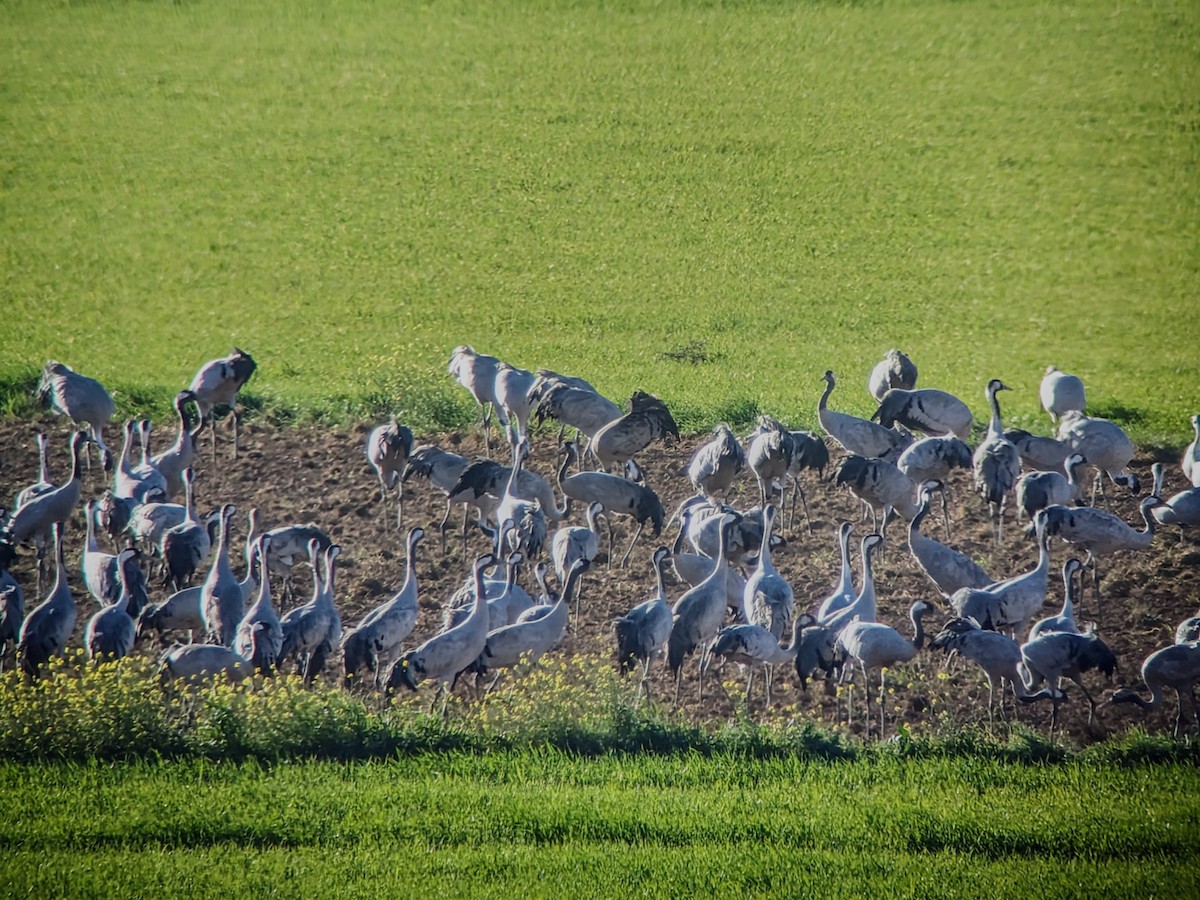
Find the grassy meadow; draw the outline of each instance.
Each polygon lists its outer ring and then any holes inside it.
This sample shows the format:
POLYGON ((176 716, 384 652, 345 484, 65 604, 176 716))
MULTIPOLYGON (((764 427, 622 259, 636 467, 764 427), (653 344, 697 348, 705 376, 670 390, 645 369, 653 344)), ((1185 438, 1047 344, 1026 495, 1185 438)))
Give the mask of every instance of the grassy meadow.
POLYGON ((119 766, 0 766, 0 785, 9 813, 0 824, 0 884, 7 895, 421 896, 434 884, 447 896, 662 896, 667 886, 678 895, 962 896, 1131 897, 1196 894, 1200 881, 1195 865, 1200 833, 1194 798, 1200 775, 1191 767, 1086 765, 1042 767, 943 759, 900 762, 883 757, 847 763, 720 756, 578 758, 557 752, 528 750, 514 753, 421 755, 381 762, 291 765, 158 763, 119 766))
POLYGON ((998 375, 1013 387, 1007 418, 1045 430, 1035 390, 1047 362, 1085 377, 1094 411, 1120 419, 1141 441, 1183 445, 1200 378, 1193 318, 1198 283, 1200 10, 1188 0, 1047 2, 709 3, 594 2, 482 3, 51 3, 18 0, 0 5, 0 297, 0 399, 11 414, 27 412, 30 381, 49 357, 105 380, 126 410, 164 411, 201 361, 242 345, 261 363, 249 399, 277 418, 354 419, 393 409, 419 428, 456 427, 472 415, 466 396, 444 372, 450 349, 464 341, 520 365, 580 373, 621 401, 636 387, 660 394, 686 429, 769 411, 811 425, 824 368, 844 376, 833 406, 866 413, 865 374, 889 346, 905 348, 921 366, 921 383, 958 392, 983 416, 986 379, 998 375))

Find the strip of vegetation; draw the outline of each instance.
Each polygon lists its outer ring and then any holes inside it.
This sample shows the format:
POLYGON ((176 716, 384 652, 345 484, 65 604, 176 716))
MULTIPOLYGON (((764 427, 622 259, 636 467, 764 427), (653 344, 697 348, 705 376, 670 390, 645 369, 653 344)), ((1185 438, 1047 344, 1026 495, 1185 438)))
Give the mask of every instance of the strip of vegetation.
POLYGON ((937 732, 917 736, 903 728, 896 740, 863 746, 799 720, 759 724, 744 719, 709 730, 687 723, 670 711, 647 705, 635 706, 630 690, 603 660, 581 657, 546 662, 523 679, 472 704, 452 699, 446 719, 425 712, 426 697, 402 696, 389 705, 373 694, 361 696, 335 688, 304 689, 295 677, 279 677, 255 683, 161 686, 155 668, 145 657, 132 657, 94 669, 76 657, 52 663, 46 676, 31 685, 16 671, 0 676, 0 757, 12 761, 106 761, 154 758, 279 761, 297 759, 362 760, 447 752, 488 753, 546 747, 589 758, 612 754, 731 756, 750 759, 852 760, 965 758, 1005 763, 1054 763, 1081 761, 1127 765, 1166 763, 1200 765, 1200 740, 1176 741, 1139 731, 1080 750, 1066 748, 1022 727, 998 732, 942 725, 937 732))

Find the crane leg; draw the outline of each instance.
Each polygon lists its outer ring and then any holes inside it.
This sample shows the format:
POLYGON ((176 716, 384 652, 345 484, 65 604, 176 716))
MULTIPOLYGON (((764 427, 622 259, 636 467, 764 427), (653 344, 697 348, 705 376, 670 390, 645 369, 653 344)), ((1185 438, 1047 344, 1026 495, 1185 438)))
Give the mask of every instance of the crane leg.
POLYGON ((232 411, 231 415, 233 427, 233 440, 234 460, 238 459, 239 453, 240 421, 240 417, 236 407, 236 400, 235 405, 232 411))
POLYGON ((398 489, 397 507, 397 518, 396 523, 398 532, 402 531, 403 521, 403 484, 401 483, 398 489))
POLYGON ((621 560, 620 567, 625 568, 627 560, 643 529, 644 523, 639 523, 630 544, 621 560))
POLYGON ((947 543, 949 543, 950 539, 949 514, 948 509, 948 502, 946 496, 946 489, 944 488, 940 491, 943 516, 944 529, 947 543))

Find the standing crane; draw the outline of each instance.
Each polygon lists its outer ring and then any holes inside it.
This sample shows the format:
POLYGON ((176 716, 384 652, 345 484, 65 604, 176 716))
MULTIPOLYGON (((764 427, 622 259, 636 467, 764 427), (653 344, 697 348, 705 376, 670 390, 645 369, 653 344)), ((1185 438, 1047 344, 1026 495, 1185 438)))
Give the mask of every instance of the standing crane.
POLYGON ((341 643, 343 654, 345 677, 344 682, 348 684, 356 672, 365 666, 372 668, 376 688, 383 686, 381 677, 394 660, 401 645, 414 628, 419 614, 418 595, 418 583, 415 565, 417 547, 426 534, 423 528, 416 527, 409 530, 406 540, 406 558, 404 579, 400 588, 388 601, 367 614, 357 626, 345 632, 341 643))
POLYGON ((506 430, 509 443, 514 444, 520 439, 528 437, 529 419, 532 412, 532 404, 529 398, 529 392, 537 379, 533 373, 500 361, 497 366, 495 381, 495 392, 498 403, 505 412, 508 424, 506 430))
MULTIPOLYGON (((748 611, 750 623, 766 628, 778 644, 794 619, 794 597, 792 588, 772 565, 769 540, 777 514, 777 508, 768 504, 764 511, 764 538, 758 557, 758 564, 746 583, 743 606, 748 611)), ((793 647, 800 630, 793 629, 793 647)))
POLYGON ((812 526, 806 499, 799 477, 805 469, 814 469, 822 480, 830 460, 829 451, 823 439, 810 432, 799 430, 790 431, 793 448, 792 462, 788 469, 787 476, 792 483, 791 511, 789 517, 788 528, 793 527, 796 502, 798 498, 804 511, 807 533, 812 534, 812 526))
POLYGON ((1053 421, 1071 411, 1084 412, 1087 406, 1083 381, 1077 376, 1061 372, 1056 366, 1049 365, 1046 369, 1039 388, 1041 404, 1053 421))
MULTIPOLYGON (((103 439, 103 427, 110 421, 115 409, 112 397, 99 381, 75 372, 69 366, 53 360, 46 363, 42 371, 36 393, 40 406, 52 409, 55 413, 67 416, 77 428, 85 431, 100 449, 102 466, 107 469, 110 463, 111 455, 103 439)), ((86 459, 90 469, 90 454, 86 459)))
POLYGON ((481 411, 481 425, 485 441, 486 456, 491 457, 490 428, 490 410, 494 410, 501 425, 507 427, 508 421, 496 395, 496 376, 500 360, 496 357, 477 353, 470 345, 460 345, 453 350, 448 366, 448 372, 465 388, 472 394, 481 411))
POLYGON ((251 662, 252 667, 266 675, 272 674, 277 666, 283 640, 281 623, 272 601, 270 578, 270 567, 266 562, 272 539, 270 534, 261 534, 257 539, 258 558, 263 561, 257 597, 238 623, 233 648, 237 653, 251 662))
POLYGON ((1021 476, 1016 484, 1017 512, 1018 518, 1025 517, 1031 519, 1038 510, 1054 505, 1065 505, 1076 502, 1080 499, 1080 485, 1077 478, 1077 470, 1087 462, 1079 453, 1072 453, 1067 458, 1064 465, 1066 474, 1060 471, 1039 471, 1029 472, 1021 476))
POLYGON ((949 656, 955 652, 977 664, 987 675, 989 689, 988 704, 988 718, 992 720, 996 693, 998 689, 1001 696, 1000 710, 1002 719, 1004 714, 1003 696, 1004 682, 1008 682, 1015 698, 1019 699, 1027 695, 1019 668, 1022 661, 1020 646, 1013 638, 995 631, 983 629, 973 618, 956 617, 947 622, 940 633, 930 642, 930 649, 943 651, 949 656))
POLYGON ((1108 419, 1089 417, 1077 411, 1070 411, 1060 419, 1057 438, 1068 445, 1069 449, 1080 454, 1097 470, 1093 499, 1098 488, 1103 495, 1103 474, 1107 473, 1111 481, 1116 485, 1128 487, 1132 494, 1136 494, 1141 486, 1135 474, 1126 471, 1135 451, 1133 443, 1121 427, 1108 419))
POLYGON ((727 424, 721 422, 712 430, 713 438, 696 449, 689 463, 687 472, 689 480, 701 495, 710 500, 728 492, 736 475, 745 466, 745 454, 737 438, 727 424))
POLYGON ((881 738, 885 725, 886 669, 896 664, 913 659, 924 644, 923 616, 933 610, 933 606, 924 600, 918 600, 911 605, 908 614, 914 630, 914 637, 909 641, 893 628, 882 623, 857 620, 848 623, 840 632, 838 642, 850 659, 859 663, 863 670, 867 731, 869 737, 871 722, 870 699, 871 672, 878 671, 880 683, 879 709, 880 713, 879 734, 881 738))
POLYGON ((853 525, 849 522, 842 522, 838 531, 839 556, 841 564, 839 577, 831 594, 822 601, 818 608, 817 617, 818 622, 825 622, 835 613, 853 603, 857 595, 853 585, 850 555, 850 538, 853 525))
POLYGON ((1103 640, 1093 634, 1076 634, 1068 632, 1047 632, 1021 646, 1023 664, 1028 675, 1025 681, 1026 690, 1031 691, 1043 681, 1047 682, 1047 687, 1019 698, 1023 702, 1029 703, 1051 698, 1053 706, 1050 728, 1052 734, 1057 722, 1058 707, 1066 695, 1059 685, 1061 678, 1068 677, 1079 686, 1089 704, 1089 724, 1096 712, 1097 706, 1082 680, 1083 673, 1093 669, 1099 670, 1110 680, 1117 666, 1115 655, 1103 640))
POLYGON ((871 458, 886 458, 895 459, 910 442, 908 437, 867 419, 828 409, 828 399, 836 384, 834 373, 828 369, 822 377, 826 385, 818 404, 818 419, 823 429, 850 454, 871 458))
POLYGON ((366 456, 379 481, 384 512, 384 526, 386 532, 387 522, 386 508, 388 491, 394 488, 397 494, 397 530, 403 525, 403 477, 413 446, 413 433, 408 427, 398 422, 394 414, 388 422, 375 427, 369 434, 366 445, 366 456))
POLYGON ((613 624, 617 642, 617 658, 622 676, 637 664, 641 664, 641 678, 635 700, 636 707, 643 691, 649 694, 648 670, 652 662, 664 654, 672 629, 673 617, 665 586, 665 564, 671 553, 665 546, 660 546, 652 553, 652 564, 657 586, 653 596, 632 608, 626 615, 616 619, 613 624))
POLYGON ((910 390, 915 387, 918 375, 917 369, 908 356, 897 349, 889 349, 882 360, 875 365, 868 379, 868 392, 877 401, 881 401, 889 389, 897 388, 910 390))
POLYGON ((802 632, 815 621, 810 615, 804 614, 795 620, 791 643, 786 646, 782 645, 780 638, 762 625, 745 623, 728 626, 720 630, 709 649, 708 659, 717 657, 734 662, 749 669, 745 700, 748 709, 750 702, 755 670, 762 667, 765 685, 765 708, 770 708, 774 667, 795 661, 801 648, 802 632))
POLYGON ((85 629, 84 642, 89 658, 93 660, 108 659, 119 659, 132 653, 136 637, 136 624, 130 608, 131 597, 124 566, 139 553, 135 548, 126 548, 116 557, 120 581, 120 590, 115 600, 90 617, 85 629))
POLYGON ((194 497, 194 474, 191 468, 184 471, 186 510, 183 522, 166 530, 162 536, 162 556, 166 572, 164 583, 171 583, 177 591, 188 585, 196 570, 204 564, 211 548, 211 540, 207 526, 196 515, 194 497))
POLYGON ((1020 474, 1020 457, 1015 445, 1004 436, 999 403, 996 396, 1000 390, 1010 390, 1000 379, 991 379, 984 392, 991 409, 991 416, 986 436, 976 449, 973 458, 973 464, 976 489, 988 504, 994 530, 995 544, 1001 545, 1003 537, 1003 517, 1006 500, 1020 474))
POLYGON ((335 562, 342 549, 334 543, 321 554, 318 541, 310 541, 310 555, 314 577, 314 589, 312 598, 307 604, 293 609, 281 618, 282 642, 279 655, 279 664, 294 656, 305 686, 310 686, 315 678, 323 670, 326 659, 341 645, 342 635, 341 620, 335 605, 335 562), (321 578, 320 565, 323 561, 325 577, 321 578))
POLYGON ((779 421, 769 416, 760 415, 757 430, 750 438, 746 458, 758 482, 760 507, 765 509, 778 483, 782 503, 786 504, 786 480, 795 452, 791 432, 779 421))
POLYGON ((1028 639, 1032 640, 1044 633, 1059 631, 1079 634, 1080 630, 1074 618, 1074 577, 1083 567, 1079 559, 1071 557, 1064 563, 1062 574, 1064 585, 1064 603, 1058 615, 1044 618, 1034 623, 1030 629, 1028 639))
POLYGON ((874 530, 884 534, 889 523, 896 513, 910 522, 921 506, 916 498, 917 485, 892 462, 884 459, 869 458, 853 455, 842 460, 835 477, 835 484, 839 486, 845 485, 865 504, 871 509, 874 530), (878 511, 881 507, 883 514, 882 527, 880 527, 878 511))
POLYGON ((535 418, 539 424, 549 418, 560 422, 559 444, 562 444, 562 428, 569 427, 576 429, 577 435, 581 434, 591 438, 606 425, 622 416, 622 410, 617 404, 601 395, 589 384, 581 379, 561 375, 545 370, 539 370, 538 377, 527 395, 535 410, 535 418))
POLYGON ((678 427, 667 407, 658 397, 636 390, 631 397, 629 412, 607 423, 594 433, 588 447, 599 463, 602 470, 608 472, 613 465, 624 466, 632 460, 634 456, 655 441, 669 436, 679 439, 678 427))
POLYGON ((474 590, 470 614, 459 624, 435 635, 416 648, 404 654, 390 669, 385 691, 390 695, 401 685, 415 692, 422 680, 431 679, 437 682, 438 688, 430 708, 442 697, 442 716, 444 717, 451 687, 458 675, 478 659, 487 643, 489 617, 483 583, 483 571, 498 561, 493 554, 487 553, 476 558, 472 568, 474 590))
POLYGON ((1141 669, 1142 678, 1151 694, 1149 701, 1144 699, 1133 689, 1117 690, 1110 699, 1109 703, 1133 702, 1146 711, 1157 708, 1163 702, 1164 688, 1170 688, 1175 691, 1178 704, 1173 733, 1176 738, 1180 737, 1183 721, 1183 699, 1186 694, 1192 701, 1193 720, 1200 728, 1200 718, 1197 714, 1194 692, 1195 684, 1200 678, 1200 643, 1192 642, 1175 644, 1155 651, 1146 658, 1141 669))
POLYGON ((469 461, 463 456, 432 445, 422 445, 412 451, 402 476, 402 481, 407 481, 411 475, 427 481, 436 489, 446 495, 446 505, 444 514, 439 526, 442 552, 446 549, 446 532, 450 514, 455 502, 463 502, 463 515, 462 534, 465 547, 467 528, 467 501, 456 501, 453 495, 455 485, 470 465, 469 461))
POLYGON ((237 399, 240 389, 249 381, 256 369, 256 362, 247 352, 235 347, 228 356, 211 360, 202 365, 193 378, 189 388, 201 417, 201 425, 209 425, 214 463, 216 459, 215 413, 218 409, 229 408, 233 424, 234 438, 234 458, 237 458, 239 447, 239 414, 237 410, 237 399))
POLYGON ((941 490, 941 482, 931 481, 922 485, 920 510, 909 524, 909 545, 910 553, 920 569, 925 573, 943 595, 948 597, 963 588, 982 589, 994 583, 994 579, 967 555, 922 533, 920 528, 929 511, 931 490, 941 490))
POLYGON ((730 532, 738 517, 729 512, 721 517, 720 546, 713 571, 703 582, 687 591, 675 604, 672 611, 673 624, 668 643, 668 662, 675 680, 675 702, 678 706, 683 660, 697 648, 701 648, 699 683, 699 699, 703 701, 703 679, 709 643, 720 629, 727 610, 725 572, 726 567, 725 552, 730 532))
POLYGON ((45 600, 25 617, 21 627, 17 645, 17 658, 19 666, 31 678, 39 678, 42 669, 52 657, 62 655, 75 626, 77 613, 76 604, 68 584, 63 549, 63 523, 57 521, 52 528, 56 570, 54 582, 45 600))
MULTIPOLYGON (((601 472, 581 472, 568 475, 568 471, 578 458, 578 452, 573 442, 566 442, 560 450, 563 459, 557 474, 558 486, 566 498, 584 503, 600 502, 608 513, 634 518, 637 528, 620 564, 624 566, 647 521, 651 523, 655 538, 661 533, 664 516, 662 504, 655 492, 650 488, 619 476, 601 472)), ((613 554, 613 540, 611 526, 609 532, 609 559, 613 554)))
MULTIPOLYGON (((896 462, 897 467, 916 485, 929 481, 938 481, 944 485, 953 469, 972 469, 972 453, 968 445, 958 437, 948 436, 932 436, 916 441, 904 450, 896 462)), ((949 540, 949 517, 946 490, 941 490, 941 502, 946 539, 949 540)))
POLYGON ((1060 471, 1064 469, 1066 459, 1072 452, 1071 446, 1065 442, 1053 437, 1032 434, 1022 429, 1007 429, 1003 435, 1017 447, 1023 467, 1039 471, 1060 471))
POLYGON ((1181 467, 1184 474, 1193 487, 1200 488, 1200 414, 1195 414, 1190 419, 1195 435, 1194 439, 1185 449, 1181 462, 1181 467))
POLYGON ((53 489, 55 485, 50 481, 48 461, 48 449, 49 441, 48 436, 44 431, 39 431, 36 438, 39 457, 39 474, 37 482, 21 490, 14 499, 13 508, 15 510, 23 506, 31 500, 53 489))
POLYGON ((217 548, 214 560, 206 577, 199 589, 199 605, 205 629, 209 640, 233 648, 237 635, 238 627, 246 611, 242 590, 233 572, 229 557, 230 521, 237 509, 231 504, 226 504, 220 509, 217 548))
POLYGON ((166 450, 152 457, 151 462, 154 467, 164 478, 166 485, 166 499, 169 500, 180 495, 183 490, 183 471, 192 466, 197 454, 199 438, 203 428, 203 418, 199 420, 194 429, 190 426, 185 404, 195 401, 194 395, 189 391, 180 391, 174 398, 173 405, 179 420, 179 431, 175 442, 166 450))
POLYGON ((908 390, 893 388, 885 394, 871 419, 890 429, 897 423, 910 430, 920 432, 928 436, 953 435, 964 441, 969 438, 974 422, 973 416, 967 404, 948 392, 932 389, 908 390))

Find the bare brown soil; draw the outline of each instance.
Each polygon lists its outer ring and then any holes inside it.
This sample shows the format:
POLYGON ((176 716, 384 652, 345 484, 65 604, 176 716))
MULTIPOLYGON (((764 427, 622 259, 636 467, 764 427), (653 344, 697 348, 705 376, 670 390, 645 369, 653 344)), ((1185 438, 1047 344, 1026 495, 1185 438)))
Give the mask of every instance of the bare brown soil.
MULTIPOLYGON (((201 513, 230 501, 239 507, 239 537, 245 533, 244 513, 256 505, 262 510, 265 527, 309 521, 327 530, 341 546, 337 592, 343 621, 350 626, 399 588, 404 572, 404 539, 395 527, 394 507, 381 508, 378 483, 363 454, 368 425, 351 429, 304 427, 283 429, 252 423, 243 429, 241 458, 234 461, 228 435, 219 435, 218 460, 214 466, 206 443, 196 474, 201 513)), ((1162 528, 1149 552, 1123 554, 1102 563, 1103 619, 1096 628, 1120 660, 1115 685, 1138 686, 1141 662, 1148 653, 1172 642, 1177 622, 1195 613, 1200 599, 1200 546, 1196 534, 1162 528)), ((986 720, 987 682, 973 664, 951 663, 926 650, 914 661, 889 673, 889 731, 901 719, 918 731, 986 720)), ((805 476, 813 533, 798 519, 773 561, 794 588, 798 610, 817 605, 830 591, 838 572, 836 525, 845 519, 855 522, 855 567, 858 563, 857 542, 870 526, 861 524, 858 499, 811 474, 805 476)), ((426 484, 410 483, 405 492, 405 527, 422 524, 430 534, 417 553, 423 615, 410 642, 415 645, 439 627, 441 606, 466 577, 469 559, 486 549, 485 537, 474 531, 464 553, 454 513, 446 552, 439 545, 437 530, 445 499, 426 484)), ((614 655, 611 620, 650 595, 654 584, 648 558, 655 545, 673 541, 674 532, 655 538, 644 535, 626 570, 606 566, 604 549, 596 567, 586 576, 580 624, 557 652, 614 655)), ((1007 577, 1033 568, 1037 556, 1034 542, 1014 526, 1010 510, 1003 550, 993 551, 985 504, 971 492, 966 472, 952 479, 952 543, 976 557, 994 576, 1007 577)), ((937 602, 937 593, 909 557, 904 523, 893 523, 876 568, 881 620, 908 634, 907 607, 918 597, 937 602)), ((36 430, 43 427, 52 433, 52 479, 63 477, 67 431, 62 421, 47 417, 38 421, 0 421, 0 497, 9 498, 36 478, 36 430)), ((1149 718, 1129 704, 1102 709, 1102 722, 1086 724, 1087 704, 1072 686, 1061 713, 1067 735, 1084 743, 1138 724, 1170 731, 1175 699, 1149 718)), ((692 491, 684 472, 692 452, 706 435, 645 451, 640 460, 669 515, 692 491)), ((743 682, 732 666, 698 703, 694 661, 686 664, 681 698, 684 715, 691 721, 718 722, 730 719, 741 709, 743 682)), ((801 693, 794 670, 777 674, 770 717, 783 720, 794 717, 834 728, 836 700, 817 687, 801 693)), ((80 606, 79 631, 94 609, 77 570, 83 518, 79 512, 67 539, 71 582, 80 606)), ((555 459, 554 432, 538 433, 529 467, 553 481, 555 459)), ((476 435, 449 434, 433 440, 470 458, 482 451, 476 435)), ((757 488, 750 472, 741 473, 733 501, 739 508, 757 504, 757 488)), ((674 686, 665 665, 653 669, 652 686, 658 701, 668 703, 674 686)), ((1049 703, 1018 709, 1020 720, 1044 729, 1051 713, 1049 703)), ((1126 494, 1115 496, 1113 510, 1140 528, 1136 501, 1126 494)), ((13 567, 35 606, 33 562, 26 557, 13 567)), ((85 496, 100 496, 106 484, 98 466, 85 477, 85 496)), ((1176 459, 1167 459, 1167 495, 1185 487, 1176 459)), ((1044 616, 1056 613, 1063 597, 1061 579, 1054 577, 1044 616)), ((1145 486, 1150 484, 1151 458, 1143 455, 1132 466, 1145 486)), ((1085 680, 1096 697, 1112 692, 1102 677, 1090 672, 1085 680)), ((298 602, 306 601, 311 584, 307 570, 297 567, 298 602)), ((1097 608, 1089 587, 1077 615, 1093 622, 1097 608)), ((1058 573, 1070 549, 1057 541, 1052 550, 1054 571, 1058 573)), ((758 688, 750 711, 756 720, 764 713, 758 688)), ((857 697, 852 733, 861 733, 860 693, 857 697)), ((940 516, 930 518, 925 530, 940 538, 940 516)), ((947 615, 938 613, 927 622, 934 632, 947 615)), ((521 581, 536 595, 530 572, 524 570, 521 581)), ((676 583, 668 588, 673 600, 685 589, 676 583)), ((631 533, 624 525, 618 527, 618 543, 631 533)), ((163 599, 166 590, 155 587, 153 600, 163 599)))

